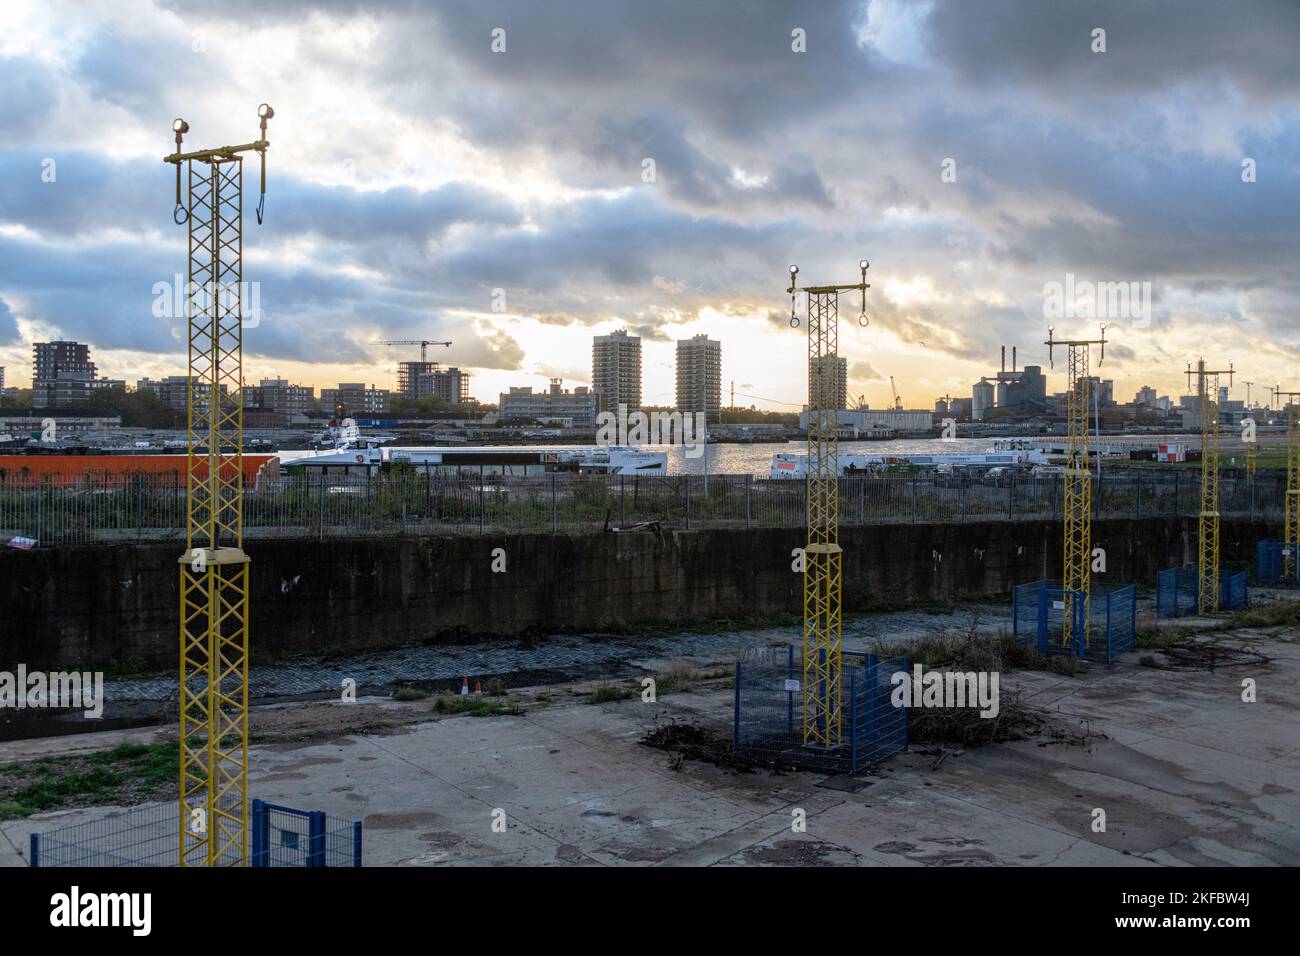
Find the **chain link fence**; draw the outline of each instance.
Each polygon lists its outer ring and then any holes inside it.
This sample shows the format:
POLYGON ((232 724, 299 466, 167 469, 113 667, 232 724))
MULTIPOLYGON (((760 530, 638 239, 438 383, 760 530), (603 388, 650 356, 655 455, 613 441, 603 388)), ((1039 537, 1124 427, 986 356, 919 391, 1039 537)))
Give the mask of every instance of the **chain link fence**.
MULTIPOLYGON (((399 471, 369 475, 293 475, 261 480, 244 493, 243 517, 245 538, 311 538, 448 534, 593 532, 655 522, 672 529, 802 527, 806 519, 806 482, 786 479, 757 479, 747 475, 673 476, 491 475, 449 471, 445 474, 399 471)), ((177 540, 185 536, 186 490, 181 476, 129 475, 58 484, 22 476, 0 477, 0 538, 27 537, 42 545, 177 540)), ((839 481, 839 519, 843 526, 1061 518, 1062 476, 984 478, 931 476, 927 477, 852 477, 839 481)), ((1195 516, 1199 510, 1199 474, 1179 470, 1166 472, 1129 470, 1103 474, 1093 494, 1097 517, 1195 516)), ((1281 520, 1285 476, 1222 477, 1221 515, 1281 520)))

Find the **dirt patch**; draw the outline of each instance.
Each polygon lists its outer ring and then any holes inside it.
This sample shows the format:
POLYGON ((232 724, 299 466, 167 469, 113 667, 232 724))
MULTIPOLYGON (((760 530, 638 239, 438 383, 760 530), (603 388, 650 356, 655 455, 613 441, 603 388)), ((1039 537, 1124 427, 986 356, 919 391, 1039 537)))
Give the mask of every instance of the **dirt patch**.
POLYGON ((665 724, 658 724, 639 741, 642 745, 671 753, 674 757, 670 767, 675 771, 680 770, 684 761, 688 759, 712 764, 717 767, 735 772, 751 772, 762 763, 738 755, 733 752, 730 739, 716 731, 695 723, 682 720, 674 719, 665 724))

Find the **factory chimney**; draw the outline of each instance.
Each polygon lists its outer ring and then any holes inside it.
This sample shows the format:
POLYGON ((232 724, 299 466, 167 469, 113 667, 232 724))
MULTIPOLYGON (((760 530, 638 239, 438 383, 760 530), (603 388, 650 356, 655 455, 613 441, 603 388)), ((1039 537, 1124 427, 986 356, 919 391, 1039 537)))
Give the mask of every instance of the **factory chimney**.
POLYGON ((1012 352, 1012 373, 1015 374, 1017 370, 1017 347, 1013 345, 1012 352))
POLYGON ((1001 371, 1005 373, 1006 369, 1006 349, 1004 344, 1001 348, 1001 371))

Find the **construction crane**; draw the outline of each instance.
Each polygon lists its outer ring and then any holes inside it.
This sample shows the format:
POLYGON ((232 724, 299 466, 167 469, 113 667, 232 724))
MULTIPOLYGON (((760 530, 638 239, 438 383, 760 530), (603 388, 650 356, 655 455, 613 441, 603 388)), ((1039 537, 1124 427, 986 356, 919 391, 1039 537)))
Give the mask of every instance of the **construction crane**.
POLYGON ((449 341, 411 340, 389 340, 382 343, 389 346, 408 345, 419 345, 421 349, 421 363, 427 363, 427 347, 431 345, 450 347, 453 343, 449 341))
POLYGON ((1229 385, 1234 374, 1231 363, 1228 370, 1207 369, 1202 358, 1193 370, 1189 360, 1186 372, 1189 391, 1193 380, 1197 383, 1202 430, 1201 447, 1201 491, 1198 521, 1198 614, 1217 613, 1220 601, 1220 544, 1219 483, 1220 441, 1218 393, 1220 375, 1228 375, 1229 385))
POLYGON ((1053 326, 1049 326, 1049 366, 1054 368, 1054 347, 1061 346, 1068 350, 1067 419, 1067 461, 1064 479, 1063 526, 1063 585, 1062 644, 1070 647, 1081 638, 1086 646, 1090 629, 1092 482, 1092 475, 1088 467, 1088 421, 1090 401, 1090 350, 1093 345, 1100 345, 1099 366, 1103 363, 1106 325, 1102 324, 1099 340, 1055 340, 1053 326), (1083 633, 1076 631, 1076 617, 1083 633))
POLYGON ((1292 581, 1296 580, 1297 564, 1297 542, 1300 537, 1300 391, 1282 391, 1279 384, 1273 388, 1274 401, 1282 402, 1285 398, 1284 408, 1287 415, 1287 487, 1285 501, 1285 516, 1283 554, 1283 580, 1292 581))
POLYGON ((841 622, 842 550, 838 543, 839 513, 838 416, 834 367, 838 358, 838 292, 859 289, 863 297, 859 325, 868 325, 865 303, 867 259, 859 261, 861 278, 858 284, 803 287, 797 285, 798 266, 790 265, 791 326, 799 325, 795 296, 802 291, 807 297, 809 376, 807 443, 807 543, 805 551, 803 656, 801 689, 803 744, 830 750, 842 742, 841 622))
POLYGON ((890 382, 891 390, 893 401, 893 406, 894 410, 902 410, 902 402, 895 385, 895 380, 893 375, 890 375, 890 382))
POLYGON ((190 129, 185 119, 174 120, 175 151, 163 160, 176 166, 175 223, 188 225, 187 333, 188 337, 186 551, 180 559, 179 774, 179 865, 184 866, 243 865, 248 853, 247 771, 249 618, 248 609, 249 558, 242 549, 243 462, 242 339, 242 265, 243 159, 252 152, 260 158, 261 185, 257 216, 260 224, 265 209, 267 122, 275 113, 267 103, 258 106, 260 136, 252 143, 182 153, 183 136, 190 129))

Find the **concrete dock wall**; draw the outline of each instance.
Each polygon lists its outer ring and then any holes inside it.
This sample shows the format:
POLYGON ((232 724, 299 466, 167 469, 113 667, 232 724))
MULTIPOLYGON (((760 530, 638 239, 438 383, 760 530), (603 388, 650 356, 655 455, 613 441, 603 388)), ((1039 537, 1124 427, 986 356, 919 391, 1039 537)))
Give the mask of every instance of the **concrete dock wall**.
MULTIPOLYGON (((802 528, 621 534, 546 535, 251 542, 253 655, 358 650, 418 641, 449 642, 483 636, 679 624, 800 612, 802 578, 792 570, 792 550, 804 544, 802 528)), ((83 546, 0 552, 0 670, 22 662, 36 669, 120 665, 173 666, 177 659, 178 546, 153 545, 83 546)), ((1060 523, 1046 521, 899 525, 843 529, 845 610, 894 608, 964 597, 1007 593, 1014 584, 1060 574, 1060 523)), ((1189 560, 1195 551, 1196 520, 1173 518, 1096 521, 1093 546, 1106 549, 1107 572, 1100 580, 1153 585, 1157 570, 1189 560)), ((1224 565, 1252 560, 1256 541, 1272 532, 1263 522, 1223 520, 1224 565)))

